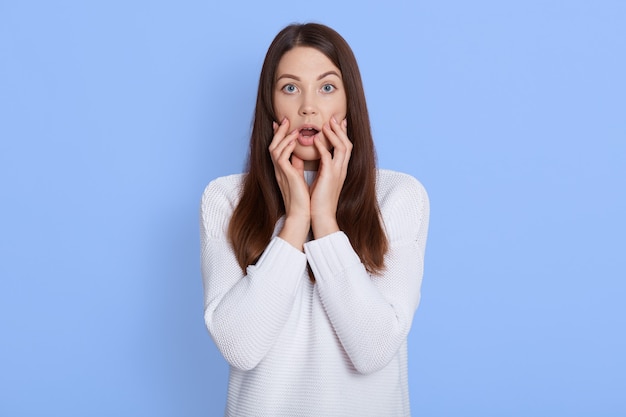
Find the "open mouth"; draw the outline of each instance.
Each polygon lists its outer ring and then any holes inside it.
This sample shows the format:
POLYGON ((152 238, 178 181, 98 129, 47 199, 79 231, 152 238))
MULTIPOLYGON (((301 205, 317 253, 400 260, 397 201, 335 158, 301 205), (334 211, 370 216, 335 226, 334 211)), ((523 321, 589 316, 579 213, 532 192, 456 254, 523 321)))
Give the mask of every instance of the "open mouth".
POLYGON ((298 141, 301 146, 310 146, 314 145, 315 137, 320 131, 315 128, 311 127, 302 127, 299 132, 298 141))
POLYGON ((314 136, 319 132, 317 129, 308 127, 310 128, 302 128, 300 131, 300 135, 304 137, 310 137, 314 136))

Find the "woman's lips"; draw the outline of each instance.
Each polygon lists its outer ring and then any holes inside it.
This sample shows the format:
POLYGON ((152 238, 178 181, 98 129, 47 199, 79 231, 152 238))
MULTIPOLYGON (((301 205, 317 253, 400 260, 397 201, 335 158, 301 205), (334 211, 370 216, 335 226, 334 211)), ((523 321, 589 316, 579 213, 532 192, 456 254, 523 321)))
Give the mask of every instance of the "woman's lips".
POLYGON ((299 144, 302 146, 313 146, 315 139, 319 133, 318 129, 312 128, 302 128, 300 131, 297 139, 299 144))

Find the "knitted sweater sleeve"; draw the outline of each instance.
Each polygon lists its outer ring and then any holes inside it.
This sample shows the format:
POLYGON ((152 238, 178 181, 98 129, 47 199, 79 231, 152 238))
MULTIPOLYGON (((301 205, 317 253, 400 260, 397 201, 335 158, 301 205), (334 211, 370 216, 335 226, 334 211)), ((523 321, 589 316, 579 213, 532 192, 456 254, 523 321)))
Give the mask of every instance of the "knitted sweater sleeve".
POLYGON ((220 178, 210 183, 203 194, 200 211, 201 265, 204 289, 205 323, 215 343, 229 364, 243 370, 253 369, 270 349, 289 316, 302 275, 306 267, 306 256, 281 239, 274 237, 256 264, 249 266, 244 274, 239 265, 227 237, 228 223, 239 198, 240 175, 220 178))
POLYGON ((356 370, 366 374, 382 369, 389 363, 408 336, 414 313, 419 303, 425 247, 429 218, 429 202, 426 192, 421 184, 409 175, 397 174, 378 187, 380 207, 390 246, 385 259, 386 269, 381 275, 371 276, 366 270, 343 232, 338 232, 305 244, 305 252, 315 276, 317 288, 325 310, 342 345, 356 370))

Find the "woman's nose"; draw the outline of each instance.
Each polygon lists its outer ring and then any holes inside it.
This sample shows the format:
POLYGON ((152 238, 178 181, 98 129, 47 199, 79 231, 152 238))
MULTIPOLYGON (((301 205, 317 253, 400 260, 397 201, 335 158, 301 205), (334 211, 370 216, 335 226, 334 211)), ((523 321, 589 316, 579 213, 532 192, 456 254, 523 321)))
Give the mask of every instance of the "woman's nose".
POLYGON ((299 111, 300 115, 304 116, 308 115, 312 115, 317 113, 317 106, 315 102, 315 98, 308 94, 307 95, 303 95, 302 100, 299 111))

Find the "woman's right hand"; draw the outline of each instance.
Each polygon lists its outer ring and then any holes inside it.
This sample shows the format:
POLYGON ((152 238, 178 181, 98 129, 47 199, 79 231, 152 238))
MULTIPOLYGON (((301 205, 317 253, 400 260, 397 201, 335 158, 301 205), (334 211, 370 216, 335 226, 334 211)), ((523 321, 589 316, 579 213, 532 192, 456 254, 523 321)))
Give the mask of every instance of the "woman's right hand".
POLYGON ((297 248, 301 250, 309 232, 311 221, 309 188, 304 178, 304 161, 292 154, 295 148, 298 134, 297 130, 289 132, 289 122, 286 118, 279 124, 273 122, 274 136, 268 148, 274 165, 275 174, 282 196, 285 208, 285 221, 282 229, 278 236, 297 248))

